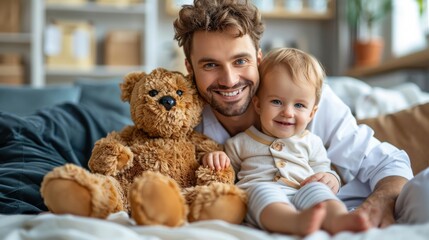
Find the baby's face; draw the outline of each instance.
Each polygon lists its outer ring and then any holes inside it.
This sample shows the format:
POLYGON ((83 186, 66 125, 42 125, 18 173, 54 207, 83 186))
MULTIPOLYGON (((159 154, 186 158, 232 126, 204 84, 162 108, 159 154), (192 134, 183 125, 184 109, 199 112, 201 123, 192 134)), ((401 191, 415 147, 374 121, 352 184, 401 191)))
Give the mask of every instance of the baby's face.
POLYGON ((255 110, 260 114, 261 126, 261 130, 266 134, 278 138, 287 138, 297 134, 301 134, 312 119, 316 110, 315 103, 316 99, 314 86, 310 84, 302 83, 297 84, 292 81, 291 74, 283 67, 277 66, 269 70, 261 81, 261 88, 258 94, 254 99, 255 110))

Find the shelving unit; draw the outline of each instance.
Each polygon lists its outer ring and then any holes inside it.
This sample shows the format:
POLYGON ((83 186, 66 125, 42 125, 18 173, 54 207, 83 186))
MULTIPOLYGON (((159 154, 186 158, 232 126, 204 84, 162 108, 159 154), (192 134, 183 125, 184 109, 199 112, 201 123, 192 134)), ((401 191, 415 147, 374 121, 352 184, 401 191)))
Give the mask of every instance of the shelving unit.
POLYGON ((118 6, 100 5, 94 2, 89 2, 82 5, 66 6, 65 5, 51 4, 45 6, 46 20, 63 18, 77 20, 85 19, 91 21, 94 25, 97 32, 96 37, 98 46, 102 44, 104 38, 107 31, 113 29, 121 29, 125 28, 137 30, 142 33, 141 50, 140 54, 143 62, 140 66, 112 67, 103 65, 101 58, 101 53, 97 54, 96 66, 89 69, 57 68, 45 67, 47 82, 59 82, 61 78, 65 81, 81 78, 104 78, 121 77, 129 72, 138 70, 149 71, 157 66, 157 56, 156 52, 157 46, 157 14, 158 8, 156 0, 145 0, 144 2, 125 6, 118 6))
MULTIPOLYGON (((296 11, 290 11, 284 7, 284 0, 268 0, 268 1, 272 1, 273 9, 271 10, 265 10, 262 8, 258 9, 261 11, 262 17, 270 19, 276 19, 274 18, 283 19, 306 20, 328 20, 333 18, 335 13, 335 0, 327 0, 327 6, 326 11, 315 11, 311 9, 308 5, 309 0, 302 0, 302 10, 296 11)), ((166 0, 166 12, 171 15, 177 15, 178 12, 181 5, 185 4, 189 4, 193 1, 185 0, 166 0)), ((254 3, 262 2, 267 0, 253 0, 254 3)))
POLYGON ((27 55, 26 82, 30 85, 39 87, 51 83, 50 79, 54 78, 56 83, 62 81, 66 82, 75 80, 79 78, 90 77, 102 78, 111 77, 121 77, 128 72, 138 70, 149 71, 157 66, 157 42, 158 30, 157 26, 158 20, 158 0, 144 0, 140 3, 136 3, 126 6, 102 5, 98 4, 93 1, 78 5, 48 4, 43 0, 20 0, 23 11, 23 25, 27 26, 22 33, 0 33, 0 52, 7 52, 22 53, 27 55), (101 49, 99 46, 102 42, 106 32, 111 29, 130 29, 137 30, 142 34, 140 52, 142 61, 142 65, 137 66, 117 67, 106 67, 101 60, 101 53, 97 54, 96 66, 89 69, 84 69, 80 70, 72 67, 62 69, 46 67, 44 57, 44 37, 46 24, 53 19, 80 20, 87 20, 93 23, 97 32, 97 50, 101 49))
POLYGON ((43 11, 41 1, 25 0, 19 0, 22 7, 21 32, 13 33, 0 33, 0 53, 17 53, 23 55, 24 64, 26 71, 25 78, 25 82, 35 86, 42 86, 44 82, 43 79, 44 75, 43 70, 42 36, 41 30, 43 27, 42 18, 43 20, 43 11))

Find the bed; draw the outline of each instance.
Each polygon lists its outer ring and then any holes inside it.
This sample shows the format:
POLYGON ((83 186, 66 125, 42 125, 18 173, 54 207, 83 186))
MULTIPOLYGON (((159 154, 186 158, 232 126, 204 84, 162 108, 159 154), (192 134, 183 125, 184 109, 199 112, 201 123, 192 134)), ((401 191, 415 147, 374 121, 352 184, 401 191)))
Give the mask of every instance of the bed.
MULTIPOLYGON (((66 161, 85 166, 94 142, 113 130, 120 130, 124 125, 132 123, 129 119, 128 105, 119 101, 119 80, 100 82, 84 80, 69 86, 52 86, 40 89, 0 87, 0 235, 2 239, 12 240, 19 239, 203 239, 301 239, 295 236, 272 234, 243 225, 234 225, 219 221, 204 221, 193 223, 177 228, 170 228, 158 226, 137 226, 124 211, 110 215, 108 219, 104 220, 65 215, 57 215, 47 212, 39 193, 40 182, 46 172, 66 161), (66 129, 61 127, 65 122, 74 127, 66 129), (40 147, 50 150, 41 152, 40 147)), ((429 149, 425 144, 429 143, 429 106, 425 93, 421 92, 418 100, 396 109, 391 108, 385 113, 386 107, 379 107, 380 111, 375 115, 362 117, 358 122, 370 125, 375 131, 377 137, 384 141, 388 141, 407 151, 412 161, 412 167, 415 174, 429 166, 429 149)), ((429 239, 429 223, 416 225, 394 225, 384 229, 374 229, 361 233, 344 232, 330 237, 325 231, 318 231, 302 239, 429 239)), ((329 78, 328 82, 341 98, 350 106, 354 113, 364 103, 349 98, 353 95, 359 97, 356 89, 361 82, 354 86, 347 79, 329 78), (350 90, 355 95, 345 93, 350 90)), ((367 100, 375 89, 363 90, 367 100)), ((411 95, 417 96, 415 92, 411 95)))

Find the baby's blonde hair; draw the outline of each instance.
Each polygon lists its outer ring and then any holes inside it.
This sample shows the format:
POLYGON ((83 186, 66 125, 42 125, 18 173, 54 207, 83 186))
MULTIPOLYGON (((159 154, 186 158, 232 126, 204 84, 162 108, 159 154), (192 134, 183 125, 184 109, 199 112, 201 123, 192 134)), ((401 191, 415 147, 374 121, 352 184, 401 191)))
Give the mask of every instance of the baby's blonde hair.
POLYGON ((263 59, 259 66, 260 84, 259 88, 260 90, 263 84, 263 79, 266 74, 274 67, 279 65, 285 67, 292 77, 292 81, 296 83, 309 83, 315 87, 316 99, 316 104, 317 106, 320 100, 323 82, 326 75, 324 70, 322 66, 316 58, 309 54, 297 49, 291 48, 279 48, 270 51, 263 59))

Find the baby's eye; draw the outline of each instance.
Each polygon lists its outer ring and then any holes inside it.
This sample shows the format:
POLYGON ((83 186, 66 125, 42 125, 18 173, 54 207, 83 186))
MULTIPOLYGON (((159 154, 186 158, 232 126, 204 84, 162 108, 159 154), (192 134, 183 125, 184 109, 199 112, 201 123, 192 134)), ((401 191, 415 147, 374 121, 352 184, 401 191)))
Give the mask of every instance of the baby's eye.
POLYGON ((183 91, 181 90, 177 90, 176 92, 178 96, 182 96, 183 95, 183 91))
POLYGON ((153 97, 157 95, 158 93, 158 91, 156 90, 150 90, 149 93, 150 96, 153 97))
POLYGON ((304 108, 305 106, 304 105, 300 103, 296 103, 294 106, 296 107, 294 108, 304 108))
POLYGON ((270 102, 275 105, 282 105, 282 102, 280 100, 276 99, 272 100, 270 102))

